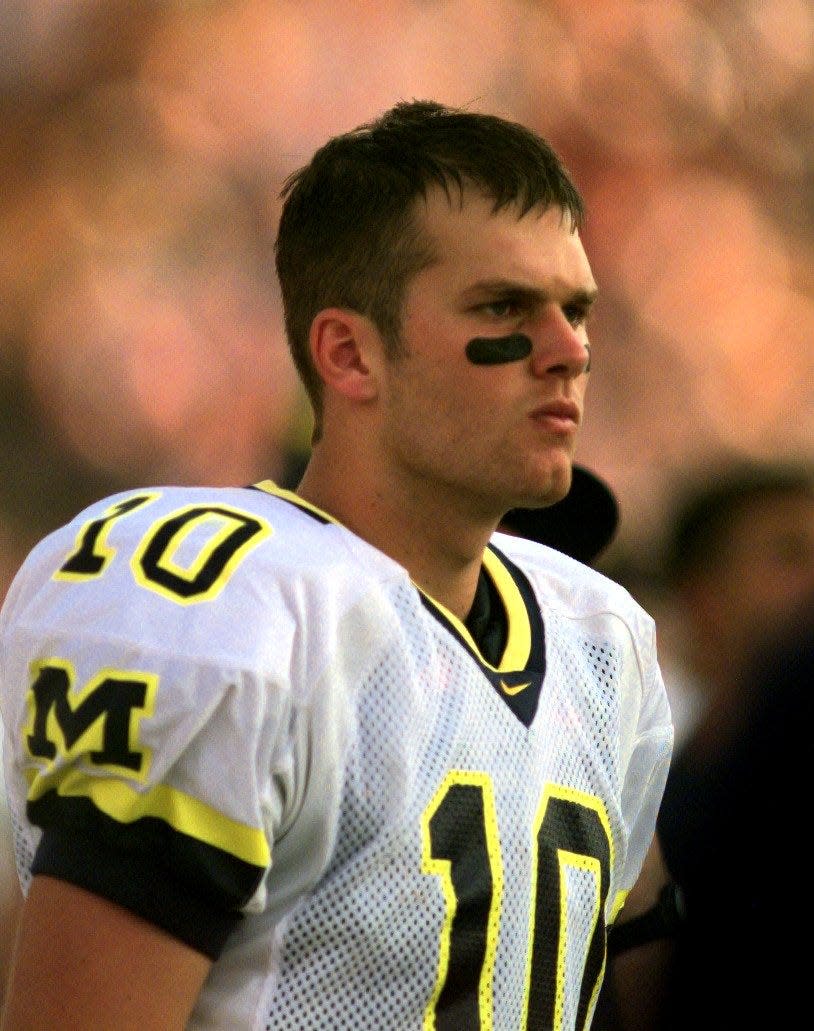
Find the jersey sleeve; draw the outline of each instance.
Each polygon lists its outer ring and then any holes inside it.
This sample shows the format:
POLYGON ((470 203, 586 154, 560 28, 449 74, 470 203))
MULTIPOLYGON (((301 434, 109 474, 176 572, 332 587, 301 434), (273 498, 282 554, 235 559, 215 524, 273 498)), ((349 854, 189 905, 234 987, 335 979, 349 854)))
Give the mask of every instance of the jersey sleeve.
POLYGON ((657 658, 655 625, 651 617, 634 603, 628 619, 629 640, 622 672, 621 697, 621 719, 622 811, 629 835, 623 880, 627 892, 636 881, 653 837, 658 812, 664 792, 673 745, 673 725, 666 691, 657 658))
POLYGON ((292 754, 298 738, 286 673, 294 630, 285 606, 252 590, 251 564, 267 535, 260 520, 235 508, 198 506, 197 516, 175 526, 160 508, 111 526, 88 547, 86 538, 116 507, 115 503, 77 527, 58 532, 35 549, 15 581, 0 619, 0 668, 3 714, 12 755, 7 763, 17 811, 25 814, 27 840, 18 851, 33 853, 29 873, 63 878, 129 908, 214 959, 241 915, 264 906, 265 875, 271 864, 275 835, 289 817, 297 764, 292 754), (149 563, 145 543, 162 546, 161 532, 177 535, 149 563), (268 647, 248 644, 264 636, 250 631, 261 620, 268 625, 268 647), (246 547, 247 531, 257 527, 255 547, 246 547))

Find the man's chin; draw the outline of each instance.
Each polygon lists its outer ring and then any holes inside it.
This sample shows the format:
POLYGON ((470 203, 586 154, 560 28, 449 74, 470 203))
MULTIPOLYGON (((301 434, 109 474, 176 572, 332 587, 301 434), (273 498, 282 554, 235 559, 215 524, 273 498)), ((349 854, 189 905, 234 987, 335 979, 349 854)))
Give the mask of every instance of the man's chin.
POLYGON ((570 463, 566 466, 558 467, 553 470, 543 479, 532 487, 522 499, 517 501, 515 507, 534 508, 544 508, 555 504, 564 499, 569 492, 572 482, 572 467, 570 463))

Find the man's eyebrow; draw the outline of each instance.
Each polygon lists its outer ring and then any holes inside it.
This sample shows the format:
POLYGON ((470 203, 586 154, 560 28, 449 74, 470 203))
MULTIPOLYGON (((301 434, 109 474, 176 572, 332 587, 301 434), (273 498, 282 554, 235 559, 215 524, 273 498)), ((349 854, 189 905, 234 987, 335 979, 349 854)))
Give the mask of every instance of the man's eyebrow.
MULTIPOLYGON (((550 290, 532 286, 518 281, 507 279, 494 279, 492 280, 481 280, 466 288, 463 292, 464 299, 474 298, 481 294, 495 294, 510 295, 536 301, 547 301, 551 299, 552 294, 550 290)), ((576 304, 587 309, 591 307, 598 297, 598 287, 578 288, 568 293, 562 300, 562 305, 571 305, 576 304)))
POLYGON ((579 289, 573 293, 567 303, 573 304, 575 303, 588 309, 592 306, 597 299, 599 291, 597 286, 590 289, 579 289))

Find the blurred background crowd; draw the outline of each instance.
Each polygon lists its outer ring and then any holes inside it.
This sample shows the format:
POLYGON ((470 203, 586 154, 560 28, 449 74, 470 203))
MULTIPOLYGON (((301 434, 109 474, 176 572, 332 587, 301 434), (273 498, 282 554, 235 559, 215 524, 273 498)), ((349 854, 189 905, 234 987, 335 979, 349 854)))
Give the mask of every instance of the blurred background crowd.
POLYGON ((83 502, 113 487, 151 481, 232 483, 283 474, 287 455, 307 442, 302 402, 288 361, 270 254, 282 181, 330 134, 357 125, 400 98, 425 97, 481 108, 526 122, 553 140, 583 190, 589 210, 585 241, 603 295, 592 326, 596 368, 579 456, 613 485, 623 509, 618 546, 646 547, 660 528, 675 481, 721 450, 766 455, 812 449, 814 437, 814 7, 809 0, 583 0, 380 0, 375 4, 301 0, 3 0, 0 17, 0 590, 29 544, 83 502))
MULTIPOLYGON (((583 239, 602 293, 591 327, 595 368, 578 458, 609 482, 621 503, 620 531, 601 563, 657 611, 666 670, 677 664, 689 608, 666 604, 659 566, 686 490, 742 461, 814 462, 814 7, 811 0, 411 0, 278 0, 2 0, 0 21, 0 598, 26 551, 45 533, 101 494, 145 483, 246 483, 266 477, 287 481, 307 450, 310 425, 285 344, 272 252, 282 182, 326 137, 367 120, 399 99, 430 98, 508 116, 541 131, 561 153, 585 196, 589 216, 583 239)), ((749 552, 775 562, 772 576, 794 588, 780 591, 785 606, 814 588, 814 510, 807 500, 766 539, 727 524, 749 552)), ((673 690, 682 738, 691 726, 677 674, 673 690)))

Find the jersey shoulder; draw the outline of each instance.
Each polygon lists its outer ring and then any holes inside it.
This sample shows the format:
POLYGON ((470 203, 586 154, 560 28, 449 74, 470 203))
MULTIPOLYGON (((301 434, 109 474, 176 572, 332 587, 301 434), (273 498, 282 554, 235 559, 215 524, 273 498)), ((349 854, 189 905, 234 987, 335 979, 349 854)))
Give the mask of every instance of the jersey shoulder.
POLYGON ((163 486, 136 488, 102 498, 75 515, 73 519, 46 535, 29 553, 19 571, 30 577, 55 565, 54 578, 64 581, 81 581, 102 577, 119 552, 133 558, 133 563, 149 570, 164 568, 196 584, 185 591, 191 596, 209 580, 219 566, 235 568, 235 558, 256 551, 266 567, 276 565, 283 569, 298 566, 306 573, 313 568, 325 571, 326 563, 336 568, 351 563, 372 575, 392 575, 396 564, 370 546, 353 547, 353 535, 327 514, 267 481, 254 487, 219 487, 163 486))
POLYGON ((542 603, 578 617, 604 611, 615 612, 623 618, 635 617, 649 619, 648 615, 623 586, 591 567, 557 550, 528 539, 498 532, 493 539, 495 546, 520 568, 532 582, 542 603))
POLYGON ((510 535, 496 534, 492 542, 523 571, 533 588, 542 610, 544 620, 551 626, 554 621, 562 633, 582 638, 586 636, 619 649, 631 668, 637 670, 640 677, 663 693, 657 657, 656 625, 654 619, 633 597, 625 587, 596 570, 567 555, 539 543, 510 535))
POLYGON ((24 625, 33 632, 127 637, 143 646, 173 638, 191 647, 196 640, 208 655, 221 649, 237 659, 262 647, 264 638, 255 631, 263 620, 281 644, 297 632, 297 624, 318 622, 350 607, 364 594, 374 592, 382 582, 404 571, 326 516, 297 501, 292 494, 259 489, 168 486, 130 490, 100 500, 40 541, 25 560, 10 587, 4 604, 0 632, 24 625))

